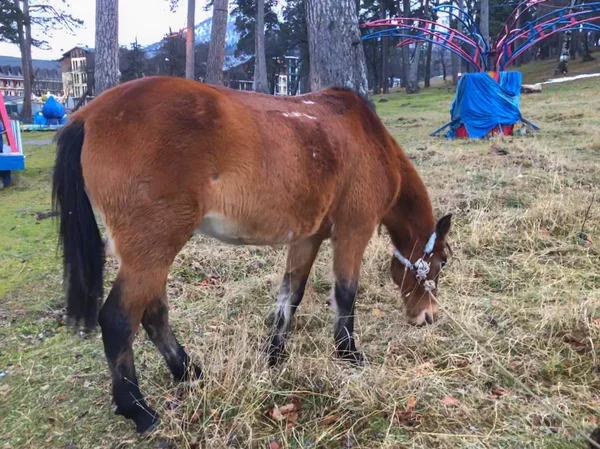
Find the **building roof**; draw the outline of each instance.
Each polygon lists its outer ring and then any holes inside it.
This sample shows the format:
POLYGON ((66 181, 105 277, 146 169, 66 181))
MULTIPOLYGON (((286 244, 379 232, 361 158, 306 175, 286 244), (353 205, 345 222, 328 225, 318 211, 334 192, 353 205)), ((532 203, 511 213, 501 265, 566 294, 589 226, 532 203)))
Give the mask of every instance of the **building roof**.
POLYGON ((23 79, 23 76, 21 72, 21 67, 19 66, 2 65, 1 67, 0 65, 0 77, 5 78, 23 79))
POLYGON ((84 50, 86 52, 91 53, 95 53, 95 48, 86 46, 79 46, 79 45, 73 47, 67 51, 63 53, 62 57, 58 60, 60 61, 69 56, 69 55, 73 50, 78 49, 84 50))
MULTIPOLYGON (((39 69, 55 69, 60 71, 60 63, 55 60, 47 60, 33 59, 32 62, 34 70, 39 69)), ((11 66, 21 66, 21 57, 0 56, 0 66, 10 65, 11 66)))
POLYGON ((37 81, 62 81, 62 76, 60 71, 55 69, 37 69, 35 71, 35 75, 34 79, 37 81))

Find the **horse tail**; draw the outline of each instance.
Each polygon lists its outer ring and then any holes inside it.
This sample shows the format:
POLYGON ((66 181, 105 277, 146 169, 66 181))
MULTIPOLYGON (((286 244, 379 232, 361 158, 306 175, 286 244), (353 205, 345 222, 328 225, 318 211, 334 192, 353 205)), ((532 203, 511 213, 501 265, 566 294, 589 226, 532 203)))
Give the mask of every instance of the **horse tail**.
POLYGON ((81 164, 81 156, 84 139, 84 121, 77 116, 57 134, 57 156, 53 175, 52 196, 53 209, 57 214, 59 222, 59 245, 63 250, 63 275, 67 293, 67 315, 70 325, 77 326, 83 320, 84 327, 90 330, 95 328, 98 322, 98 311, 103 295, 104 244, 94 214, 90 201, 86 193, 81 164))

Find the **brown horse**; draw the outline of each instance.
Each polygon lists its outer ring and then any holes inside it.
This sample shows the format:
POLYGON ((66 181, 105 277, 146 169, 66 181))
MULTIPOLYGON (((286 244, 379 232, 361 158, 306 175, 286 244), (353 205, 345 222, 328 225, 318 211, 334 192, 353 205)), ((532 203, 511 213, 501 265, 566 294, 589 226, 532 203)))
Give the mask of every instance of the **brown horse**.
POLYGON ((391 265, 392 279, 400 286, 410 324, 431 323, 439 309, 434 299, 437 277, 446 260, 446 237, 452 220, 449 215, 435 222, 429 195, 415 169, 366 100, 346 89, 334 88, 296 97, 277 97, 228 89, 170 77, 152 77, 123 84, 107 91, 74 114, 59 135, 53 186, 54 207, 59 213, 67 297, 67 313, 74 324, 82 321, 89 329, 100 323, 107 362, 111 370, 116 413, 135 421, 139 433, 148 430, 158 420, 155 412, 147 405, 139 389, 131 344, 141 323, 165 359, 176 380, 190 380, 203 374, 191 361, 169 327, 166 282, 173 259, 195 233, 202 233, 232 244, 267 245, 288 244, 287 264, 278 296, 274 323, 265 347, 271 365, 281 358, 291 318, 301 302, 311 267, 323 240, 332 238, 334 282, 330 302, 336 313, 334 331, 336 352, 341 358, 356 362, 362 361, 353 337, 355 300, 362 256, 377 225, 386 226, 395 247, 391 265), (110 251, 118 258, 120 267, 114 285, 98 314, 103 294, 104 244, 95 219, 94 210, 106 227, 110 251))

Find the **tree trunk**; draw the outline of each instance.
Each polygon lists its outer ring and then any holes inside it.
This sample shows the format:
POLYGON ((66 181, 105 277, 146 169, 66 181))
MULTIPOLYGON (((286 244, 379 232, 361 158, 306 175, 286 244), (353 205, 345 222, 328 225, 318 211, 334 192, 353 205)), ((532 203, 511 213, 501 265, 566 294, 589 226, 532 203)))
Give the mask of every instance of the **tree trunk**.
MULTIPOLYGON (((432 46, 432 42, 428 42, 427 46, 426 55, 426 60, 424 74, 424 88, 430 88, 431 68, 432 46)), ((424 6, 425 18, 431 21, 431 15, 429 9, 430 4, 429 0, 425 0, 424 6)), ((435 25, 433 29, 435 31, 435 25)))
POLYGON ((265 13, 264 0, 257 0, 256 22, 255 39, 255 58, 254 81, 254 89, 256 92, 269 93, 267 78, 266 56, 265 53, 265 22, 264 24, 265 13))
MULTIPOLYGON (((380 84, 383 94, 389 94, 388 67, 389 43, 389 39, 386 37, 382 37, 382 59, 381 63, 380 84)), ((383 19, 387 18, 386 7, 386 3, 382 0, 380 2, 380 18, 383 19)))
POLYGON ((22 11, 22 15, 17 19, 17 24, 21 56, 23 80, 23 104, 21 112, 21 119, 28 120, 32 118, 32 105, 31 101, 32 85, 32 71, 31 48, 31 31, 29 13, 29 5, 28 0, 23 0, 21 5, 19 0, 15 0, 15 4, 16 8, 22 11))
POLYGON ((186 79, 195 79, 195 12, 196 0, 188 0, 187 23, 186 55, 186 79))
POLYGON ((442 71, 443 81, 446 81, 447 77, 447 68, 446 63, 445 52, 443 48, 442 48, 440 52, 440 62, 442 67, 442 71))
POLYGON ((451 53, 451 60, 452 78, 452 82, 453 86, 457 86, 459 73, 460 71, 461 61, 460 57, 455 54, 456 53, 451 53))
POLYGON ((406 46, 402 47, 402 76, 401 87, 405 88, 408 86, 408 82, 410 73, 410 50, 407 44, 406 46))
MULTIPOLYGON (((564 34, 562 45, 559 55, 559 62, 555 70, 554 74, 560 74, 568 72, 568 63, 570 50, 571 38, 572 30, 567 30, 564 34)), ((570 7, 568 13, 573 12, 573 7, 577 0, 571 0, 570 7)))
POLYGON ((225 56, 225 45, 227 25, 228 15, 228 0, 214 0, 210 43, 207 64, 206 83, 213 84, 223 84, 223 67, 225 56))
POLYGON ((95 38, 95 67, 94 74, 95 88, 94 95, 97 96, 106 90, 118 84, 119 78, 119 63, 118 56, 119 52, 118 37, 118 0, 96 0, 96 18, 95 23, 96 27, 95 38))
MULTIPOLYGON (((408 88, 410 75, 410 50, 409 46, 404 46, 402 49, 403 53, 402 80, 402 87, 408 88)), ((402 0, 402 16, 407 18, 411 17, 410 0, 402 0)))
POLYGON ((490 42, 489 19, 489 0, 481 0, 480 7, 480 22, 479 27, 482 35, 485 41, 489 46, 490 42))
POLYGON ((424 79, 424 87, 428 89, 431 85, 431 74, 432 52, 432 43, 430 42, 427 44, 426 61, 424 79))
POLYGON ((310 61, 310 80, 311 90, 315 91, 330 86, 339 86, 353 89, 364 96, 368 95, 367 74, 366 64, 359 26, 355 0, 307 0, 306 6, 308 38, 310 61))
POLYGON ((409 94, 419 93, 418 75, 420 56, 422 44, 421 42, 417 42, 415 45, 414 57, 412 62, 410 65, 410 70, 408 83, 405 91, 409 94))

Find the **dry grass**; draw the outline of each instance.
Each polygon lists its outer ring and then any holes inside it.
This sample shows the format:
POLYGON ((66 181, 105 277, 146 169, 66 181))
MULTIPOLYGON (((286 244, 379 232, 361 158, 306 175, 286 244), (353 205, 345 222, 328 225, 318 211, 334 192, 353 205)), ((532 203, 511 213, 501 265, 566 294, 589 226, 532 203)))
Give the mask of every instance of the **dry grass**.
POLYGON ((0 369, 10 373, 0 380, 0 448, 187 448, 267 448, 274 440, 282 448, 582 448, 586 444, 575 430, 548 413, 547 407, 559 411, 588 435, 600 419, 600 390, 598 350, 600 343, 600 198, 600 112, 594 98, 600 93, 600 84, 593 80, 523 98, 524 115, 543 128, 536 137, 498 139, 491 142, 448 141, 425 137, 447 119, 451 95, 433 92, 414 98, 393 94, 386 104, 374 99, 385 121, 419 168, 439 214, 453 212, 455 220, 451 238, 455 256, 442 277, 439 298, 444 310, 435 326, 417 329, 405 323, 400 297, 389 279, 388 235, 374 235, 364 258, 357 311, 358 342, 371 364, 357 369, 333 359, 332 314, 324 302, 331 283, 331 251, 327 243, 315 263, 301 308, 296 317, 286 365, 269 371, 259 356, 260 343, 268 328, 264 320, 272 310, 285 259, 284 248, 234 248, 195 236, 177 258, 168 285, 173 327, 194 358, 204 364, 208 376, 204 386, 189 391, 172 383, 162 359, 142 332, 134 345, 142 390, 163 418, 157 430, 147 438, 135 437, 132 424, 112 415, 108 374, 99 337, 81 341, 56 323, 51 309, 62 302, 56 265, 22 292, 10 292, 0 304, 8 317, 2 329, 0 369), (49 299, 41 324, 39 312, 17 314, 7 305, 27 300, 49 299), (293 403, 300 407, 281 422, 267 416, 268 409, 293 403), (595 189, 597 194, 584 227, 585 237, 579 234, 595 189), (516 378, 534 392, 533 397, 513 382, 516 378), (493 361, 509 369, 511 377, 505 376, 493 361))

